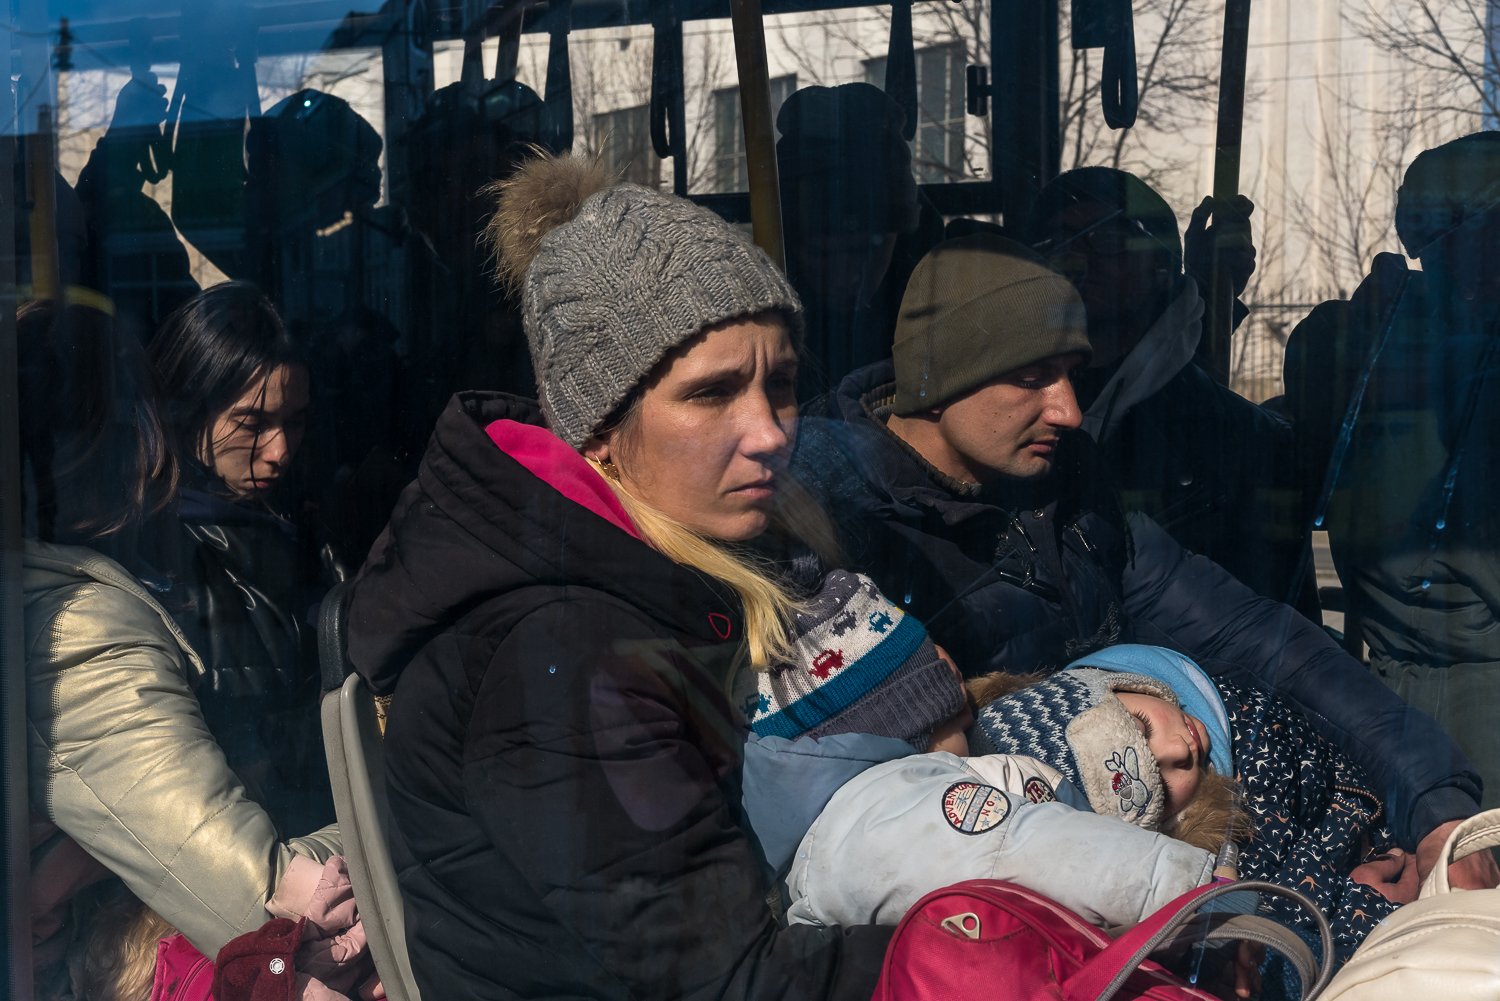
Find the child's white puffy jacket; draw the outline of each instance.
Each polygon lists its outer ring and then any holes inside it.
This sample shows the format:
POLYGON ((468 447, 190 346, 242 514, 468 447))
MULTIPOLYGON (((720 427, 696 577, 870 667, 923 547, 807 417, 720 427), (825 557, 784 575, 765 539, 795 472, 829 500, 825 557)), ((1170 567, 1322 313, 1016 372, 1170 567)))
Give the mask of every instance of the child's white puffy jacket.
POLYGON ((900 742, 858 735, 841 735, 817 741, 752 740, 746 755, 746 806, 774 867, 782 868, 773 846, 786 842, 787 829, 821 805, 798 843, 784 878, 790 894, 788 921, 821 925, 894 924, 926 892, 970 878, 1005 879, 1047 895, 1102 928, 1133 925, 1185 891, 1210 881, 1215 859, 1210 853, 1165 836, 1089 812, 1085 798, 1054 769, 1034 759, 1007 755, 962 758, 946 753, 917 754, 900 742), (776 775, 776 808, 763 796, 769 776, 776 775))

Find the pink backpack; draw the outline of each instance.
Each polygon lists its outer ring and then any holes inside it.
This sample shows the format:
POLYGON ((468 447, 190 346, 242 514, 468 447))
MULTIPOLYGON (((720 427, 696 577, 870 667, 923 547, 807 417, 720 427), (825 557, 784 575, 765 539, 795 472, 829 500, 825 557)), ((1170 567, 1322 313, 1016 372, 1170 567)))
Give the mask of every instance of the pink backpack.
POLYGON ((1107 1001, 1112 998, 1157 1001, 1211 1001, 1214 997, 1146 958, 1171 945, 1204 940, 1247 939, 1277 948, 1300 974, 1304 1001, 1314 998, 1332 974, 1331 938, 1326 920, 1311 901, 1292 890, 1262 882, 1216 883, 1187 892, 1115 940, 1042 894, 1000 880, 971 880, 929 893, 911 908, 894 931, 873 1001, 1028 1001, 1041 998, 1069 1001, 1107 1001), (1316 916, 1323 946, 1322 964, 1315 964, 1310 950, 1298 937, 1265 917, 1198 913, 1205 903, 1238 890, 1290 897, 1316 916))

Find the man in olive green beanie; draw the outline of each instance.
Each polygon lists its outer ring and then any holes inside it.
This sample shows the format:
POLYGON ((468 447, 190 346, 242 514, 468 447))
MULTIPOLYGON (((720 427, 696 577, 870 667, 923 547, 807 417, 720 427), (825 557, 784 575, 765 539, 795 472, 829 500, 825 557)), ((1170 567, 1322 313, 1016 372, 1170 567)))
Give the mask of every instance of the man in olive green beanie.
MULTIPOLYGON (((893 358, 851 372, 828 398, 810 407, 800 423, 791 469, 833 519, 846 570, 864 574, 926 628, 967 677, 993 671, 1052 672, 1082 655, 1117 643, 1160 640, 1211 672, 1287 698, 1361 767, 1386 805, 1397 840, 1431 869, 1457 822, 1478 810, 1480 786, 1475 768, 1432 719, 1410 707, 1296 610, 1257 595, 1208 559, 1185 551, 1162 527, 1140 512, 1126 514, 1108 482, 1096 475, 1069 374, 1089 357, 1078 297, 1024 252, 990 236, 941 243, 917 268, 903 301, 893 358)), ((1453 865, 1450 876, 1468 887, 1493 886, 1500 875, 1486 852, 1453 865)))
POLYGON ((1070 283, 1018 243, 981 233, 947 241, 934 248, 916 267, 903 298, 894 337, 893 358, 895 385, 887 426, 939 472, 961 483, 981 483, 997 477, 1028 479, 1050 471, 1061 432, 1077 427, 1081 419, 1067 373, 1090 356, 1082 301, 1070 283))
POLYGON ((894 337, 893 357, 897 379, 894 413, 906 415, 943 405, 1006 373, 1052 356, 1090 351, 1082 301, 1065 277, 1051 270, 1026 247, 997 236, 979 234, 946 241, 927 254, 913 272, 904 295, 894 337))

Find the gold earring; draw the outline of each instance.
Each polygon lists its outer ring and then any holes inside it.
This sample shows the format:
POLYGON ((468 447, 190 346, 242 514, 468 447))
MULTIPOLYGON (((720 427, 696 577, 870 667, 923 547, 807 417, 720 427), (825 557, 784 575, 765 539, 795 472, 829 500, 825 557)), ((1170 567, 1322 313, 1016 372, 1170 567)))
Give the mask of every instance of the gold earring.
POLYGON ((596 460, 602 472, 608 479, 619 481, 619 473, 615 465, 608 457, 596 460))

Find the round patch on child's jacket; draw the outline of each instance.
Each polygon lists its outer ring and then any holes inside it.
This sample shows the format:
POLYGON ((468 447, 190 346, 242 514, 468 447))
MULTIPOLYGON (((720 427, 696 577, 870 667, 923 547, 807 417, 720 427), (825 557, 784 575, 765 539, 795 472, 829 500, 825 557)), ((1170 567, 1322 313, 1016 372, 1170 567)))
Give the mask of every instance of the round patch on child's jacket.
POLYGON ((950 786, 943 795, 943 811, 948 824, 961 833, 978 834, 988 831, 1003 822, 1009 811, 1009 804, 1004 794, 996 787, 972 782, 959 782, 950 786))
POLYGON ((1023 794, 1030 803, 1034 804, 1055 801, 1056 797, 1053 788, 1043 779, 1039 777, 1031 777, 1024 783, 1023 794))

